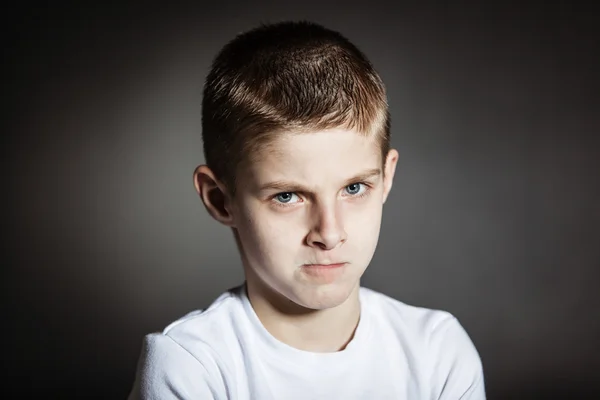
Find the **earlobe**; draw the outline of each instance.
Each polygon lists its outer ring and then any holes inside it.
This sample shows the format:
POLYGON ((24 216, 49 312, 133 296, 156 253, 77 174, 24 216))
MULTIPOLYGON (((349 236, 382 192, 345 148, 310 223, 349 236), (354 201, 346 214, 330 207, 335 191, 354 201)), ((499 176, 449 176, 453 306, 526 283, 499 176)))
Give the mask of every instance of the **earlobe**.
POLYGON ((216 177, 210 168, 206 165, 202 165, 197 167, 194 173, 194 185, 207 211, 214 219, 223 224, 230 227, 234 227, 233 215, 230 210, 230 198, 225 187, 216 177))
POLYGON ((393 180, 397 164, 399 157, 398 151, 394 149, 390 149, 387 155, 385 164, 384 169, 384 184, 383 203, 385 203, 391 190, 393 184, 393 180))

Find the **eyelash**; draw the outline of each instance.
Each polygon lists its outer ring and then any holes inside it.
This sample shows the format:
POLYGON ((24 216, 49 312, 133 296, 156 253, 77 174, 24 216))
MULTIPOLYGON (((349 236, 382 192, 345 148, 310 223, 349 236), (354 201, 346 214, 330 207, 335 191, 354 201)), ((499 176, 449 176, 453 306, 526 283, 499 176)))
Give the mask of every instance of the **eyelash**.
MULTIPOLYGON (((366 197, 371 192, 371 186, 365 182, 355 182, 357 183, 352 183, 343 188, 344 190, 350 186, 355 185, 361 185, 364 187, 364 191, 362 193, 355 195, 348 195, 353 199, 358 199, 366 197)), ((280 192, 271 197, 271 201, 275 206, 284 208, 292 206, 297 203, 283 203, 276 200, 277 196, 288 193, 298 195, 294 192, 280 192)))

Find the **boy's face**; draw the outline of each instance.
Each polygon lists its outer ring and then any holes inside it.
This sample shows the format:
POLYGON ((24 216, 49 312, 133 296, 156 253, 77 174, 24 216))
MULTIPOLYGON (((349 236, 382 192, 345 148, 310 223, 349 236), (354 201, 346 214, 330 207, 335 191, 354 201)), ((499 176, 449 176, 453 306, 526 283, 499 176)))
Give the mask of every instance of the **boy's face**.
POLYGON ((398 154, 394 149, 389 152, 385 165, 386 172, 382 171, 381 152, 377 139, 362 136, 352 131, 337 129, 327 131, 289 135, 276 141, 271 149, 238 173, 236 196, 228 206, 231 217, 231 225, 237 234, 247 274, 261 280, 262 290, 273 290, 299 305, 311 309, 322 309, 334 307, 344 302, 359 285, 359 280, 372 258, 378 241, 383 205, 391 188, 398 154))

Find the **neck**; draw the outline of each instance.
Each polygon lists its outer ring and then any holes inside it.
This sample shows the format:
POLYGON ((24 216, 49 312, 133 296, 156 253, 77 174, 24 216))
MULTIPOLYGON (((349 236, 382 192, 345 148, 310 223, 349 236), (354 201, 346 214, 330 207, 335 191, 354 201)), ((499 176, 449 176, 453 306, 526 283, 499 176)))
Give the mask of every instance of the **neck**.
POLYGON ((246 285, 248 296, 253 308, 259 319, 267 331, 278 340, 290 346, 301 350, 313 352, 334 352, 343 350, 352 339, 360 317, 359 284, 355 287, 346 301, 338 306, 329 309, 317 310, 308 309, 296 304, 270 288, 266 288, 254 279, 248 279, 246 285))

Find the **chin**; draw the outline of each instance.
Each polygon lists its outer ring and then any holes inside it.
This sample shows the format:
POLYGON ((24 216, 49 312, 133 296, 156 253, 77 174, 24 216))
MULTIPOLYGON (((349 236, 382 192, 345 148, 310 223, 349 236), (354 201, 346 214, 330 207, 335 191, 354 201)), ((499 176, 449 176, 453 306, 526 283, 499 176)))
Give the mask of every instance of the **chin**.
POLYGON ((321 310, 333 308, 339 306, 348 300, 356 287, 357 283, 352 284, 348 283, 343 284, 336 284, 317 286, 311 286, 307 288, 303 288, 295 293, 296 295, 290 300, 303 307, 314 310, 321 310))

